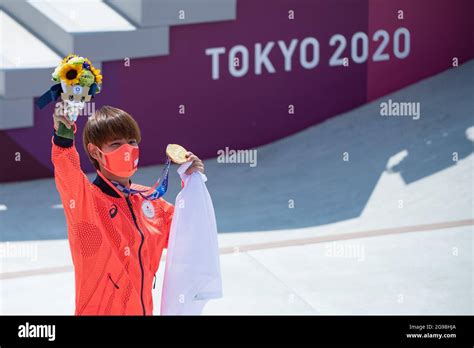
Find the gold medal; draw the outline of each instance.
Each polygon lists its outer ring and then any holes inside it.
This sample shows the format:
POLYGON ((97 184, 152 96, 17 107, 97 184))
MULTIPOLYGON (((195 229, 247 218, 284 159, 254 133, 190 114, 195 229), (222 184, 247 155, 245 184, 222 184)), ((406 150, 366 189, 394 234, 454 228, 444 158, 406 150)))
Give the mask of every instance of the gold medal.
POLYGON ((167 155, 171 160, 173 162, 177 164, 182 164, 188 161, 186 157, 187 150, 180 145, 176 144, 169 144, 166 149, 166 153, 167 155))

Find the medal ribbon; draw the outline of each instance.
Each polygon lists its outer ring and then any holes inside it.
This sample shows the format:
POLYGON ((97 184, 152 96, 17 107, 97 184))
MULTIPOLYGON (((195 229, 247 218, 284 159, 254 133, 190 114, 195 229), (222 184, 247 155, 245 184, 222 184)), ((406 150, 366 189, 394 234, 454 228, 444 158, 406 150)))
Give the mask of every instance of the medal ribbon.
POLYGON ((119 183, 115 181, 111 181, 117 189, 130 195, 133 194, 140 194, 144 198, 148 200, 154 200, 158 199, 163 196, 166 192, 168 187, 168 181, 169 169, 172 161, 168 158, 163 169, 161 177, 158 179, 152 188, 148 190, 139 190, 128 188, 119 183), (150 190, 153 190, 153 192, 147 195, 143 194, 146 192, 150 192, 150 190))

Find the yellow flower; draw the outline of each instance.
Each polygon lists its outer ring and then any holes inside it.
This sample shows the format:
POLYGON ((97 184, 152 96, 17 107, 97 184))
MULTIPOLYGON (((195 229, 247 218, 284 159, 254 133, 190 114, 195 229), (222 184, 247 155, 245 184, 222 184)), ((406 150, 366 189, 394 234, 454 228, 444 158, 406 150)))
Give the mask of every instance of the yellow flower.
POLYGON ((79 83, 79 81, 82 71, 82 65, 74 65, 65 63, 61 68, 59 72, 59 76, 60 80, 65 82, 70 85, 74 85, 79 83))

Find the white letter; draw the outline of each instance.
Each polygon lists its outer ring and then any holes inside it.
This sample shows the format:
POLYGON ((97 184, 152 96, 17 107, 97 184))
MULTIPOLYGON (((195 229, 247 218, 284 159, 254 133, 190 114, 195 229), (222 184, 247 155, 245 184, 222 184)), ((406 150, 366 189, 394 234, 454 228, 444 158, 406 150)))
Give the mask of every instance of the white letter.
POLYGON ((232 76, 237 77, 241 77, 245 75, 247 73, 249 65, 249 55, 248 51, 246 47, 242 45, 237 45, 232 48, 229 53, 229 71, 232 76), (242 67, 240 71, 236 69, 236 68, 233 63, 235 57, 238 52, 239 54, 239 51, 242 55, 242 67))
POLYGON ((55 339, 55 325, 50 325, 50 330, 49 341, 54 341, 55 339))
POLYGON ((309 69, 314 68, 319 62, 319 45, 318 40, 312 37, 308 37, 308 38, 303 39, 300 45, 300 63, 304 68, 309 69), (307 61, 307 57, 306 46, 310 45, 311 43, 313 46, 313 61, 311 62, 307 61))
POLYGON ((217 151, 218 156, 217 158, 217 162, 219 163, 223 163, 225 162, 224 157, 225 159, 224 151, 220 149, 220 150, 217 151))
POLYGON ((211 59, 212 65, 212 79, 215 80, 219 79, 219 59, 218 55, 225 53, 225 48, 223 47, 218 47, 216 48, 209 48, 205 50, 206 55, 211 55, 212 57, 212 61, 211 59))
POLYGON ((278 44, 283 55, 285 60, 285 71, 291 71, 292 65, 292 56, 294 52, 297 45, 298 40, 297 39, 293 39, 290 43, 289 49, 285 46, 285 42, 282 40, 278 40, 278 44))
POLYGON ((268 58, 268 55, 275 43, 271 41, 266 44, 264 49, 262 53, 262 44, 258 43, 255 44, 255 74, 259 76, 262 72, 262 63, 266 68, 269 73, 275 73, 275 69, 274 67, 268 58))
POLYGON ((19 329, 18 336, 19 337, 27 337, 26 334, 26 330, 25 325, 21 325, 17 328, 19 329))

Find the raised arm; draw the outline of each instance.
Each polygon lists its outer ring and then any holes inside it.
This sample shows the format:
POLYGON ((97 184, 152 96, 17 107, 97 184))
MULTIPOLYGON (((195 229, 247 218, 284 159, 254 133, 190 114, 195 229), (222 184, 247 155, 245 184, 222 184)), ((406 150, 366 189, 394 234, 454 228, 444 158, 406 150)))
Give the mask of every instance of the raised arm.
MULTIPOLYGON (((82 220, 87 220, 91 217, 85 217, 86 208, 91 209, 94 203, 92 198, 91 189, 91 184, 81 168, 79 155, 76 149, 73 139, 64 138, 56 134, 59 122, 68 123, 68 120, 62 116, 54 114, 54 131, 52 139, 52 153, 51 157, 54 168, 55 183, 61 199, 69 226, 82 220)), ((76 133, 76 125, 71 122, 69 126, 74 127, 76 133)))

